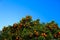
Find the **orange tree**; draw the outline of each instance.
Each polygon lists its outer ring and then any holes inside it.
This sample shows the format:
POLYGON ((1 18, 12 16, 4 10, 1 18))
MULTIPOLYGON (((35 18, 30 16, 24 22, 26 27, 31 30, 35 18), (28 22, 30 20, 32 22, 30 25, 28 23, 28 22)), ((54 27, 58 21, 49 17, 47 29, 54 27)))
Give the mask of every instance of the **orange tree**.
POLYGON ((33 21, 31 16, 26 16, 26 17, 21 19, 19 23, 15 23, 11 26, 10 24, 8 27, 4 27, 2 30, 2 32, 0 36, 0 40, 52 40, 57 39, 55 40, 60 40, 59 37, 60 39, 60 29, 57 24, 53 21, 52 21, 48 23, 40 23, 39 19, 35 20, 34 19, 33 21))

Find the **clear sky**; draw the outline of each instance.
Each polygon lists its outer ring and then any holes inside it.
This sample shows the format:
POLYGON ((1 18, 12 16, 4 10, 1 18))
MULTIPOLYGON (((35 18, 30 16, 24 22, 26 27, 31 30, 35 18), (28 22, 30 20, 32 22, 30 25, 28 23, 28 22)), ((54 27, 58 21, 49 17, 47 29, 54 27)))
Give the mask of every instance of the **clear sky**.
POLYGON ((57 23, 58 23, 59 26, 60 24, 60 0, 0 0, 0 31, 3 27, 4 26, 11 25, 16 22, 20 22, 19 21, 21 18, 27 16, 25 15, 30 15, 34 18, 32 19, 36 19, 39 18, 41 22, 49 22, 53 20, 57 23))

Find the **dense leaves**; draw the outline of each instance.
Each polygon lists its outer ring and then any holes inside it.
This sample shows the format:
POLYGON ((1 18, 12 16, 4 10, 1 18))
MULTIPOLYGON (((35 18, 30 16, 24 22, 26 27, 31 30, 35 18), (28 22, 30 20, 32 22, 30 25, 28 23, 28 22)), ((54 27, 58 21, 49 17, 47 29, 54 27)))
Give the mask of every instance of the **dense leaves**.
POLYGON ((24 18, 22 18, 22 21, 21 19, 19 23, 15 23, 11 26, 10 24, 8 27, 4 27, 2 30, 1 34, 0 35, 0 40, 55 40, 53 39, 58 40, 60 40, 60 29, 57 24, 53 21, 52 21, 48 23, 40 23, 39 19, 35 20, 34 19, 33 21, 31 16, 27 16, 24 18))

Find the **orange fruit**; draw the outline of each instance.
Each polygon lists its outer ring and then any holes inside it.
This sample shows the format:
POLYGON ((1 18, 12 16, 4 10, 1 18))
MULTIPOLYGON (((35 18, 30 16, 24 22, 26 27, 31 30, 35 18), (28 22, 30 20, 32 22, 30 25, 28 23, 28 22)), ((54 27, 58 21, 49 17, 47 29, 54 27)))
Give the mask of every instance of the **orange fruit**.
POLYGON ((47 35, 44 36, 47 37, 47 35))
POLYGON ((28 18, 27 16, 26 20, 30 19, 28 18))
POLYGON ((45 33, 42 34, 47 35, 45 33))
POLYGON ((56 24, 52 27, 57 28, 58 28, 58 26, 56 24))
POLYGON ((43 32, 41 35, 42 36, 44 36, 43 32))
POLYGON ((46 33, 43 33, 40 35, 46 37, 47 36, 46 33))
POLYGON ((22 26, 22 24, 19 25, 22 26))
POLYGON ((36 30, 33 31, 36 32, 36 30))
POLYGON ((57 33, 60 35, 60 32, 57 33))
POLYGON ((16 40, 19 40, 19 37, 16 37, 16 40))
POLYGON ((14 25, 13 23, 13 27, 16 28, 17 26, 16 22, 14 25))
POLYGON ((57 37, 56 33, 54 36, 55 37, 57 37))
POLYGON ((22 26, 21 22, 19 25, 19 28, 23 27, 22 26))
POLYGON ((35 35, 38 36, 39 34, 40 33, 36 32, 35 35))

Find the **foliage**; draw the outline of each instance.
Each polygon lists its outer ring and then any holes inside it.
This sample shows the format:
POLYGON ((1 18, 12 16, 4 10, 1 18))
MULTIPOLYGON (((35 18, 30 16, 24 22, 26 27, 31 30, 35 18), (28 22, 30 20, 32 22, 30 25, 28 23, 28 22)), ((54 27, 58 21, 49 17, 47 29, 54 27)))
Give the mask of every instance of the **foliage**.
POLYGON ((11 26, 10 24, 8 27, 4 27, 2 30, 2 32, 0 36, 0 40, 53 40, 54 39, 59 40, 60 36, 60 29, 57 24, 53 21, 52 21, 48 23, 40 23, 39 19, 35 20, 34 19, 33 21, 31 16, 27 16, 24 18, 22 18, 22 21, 21 19, 19 23, 15 23, 11 26))

